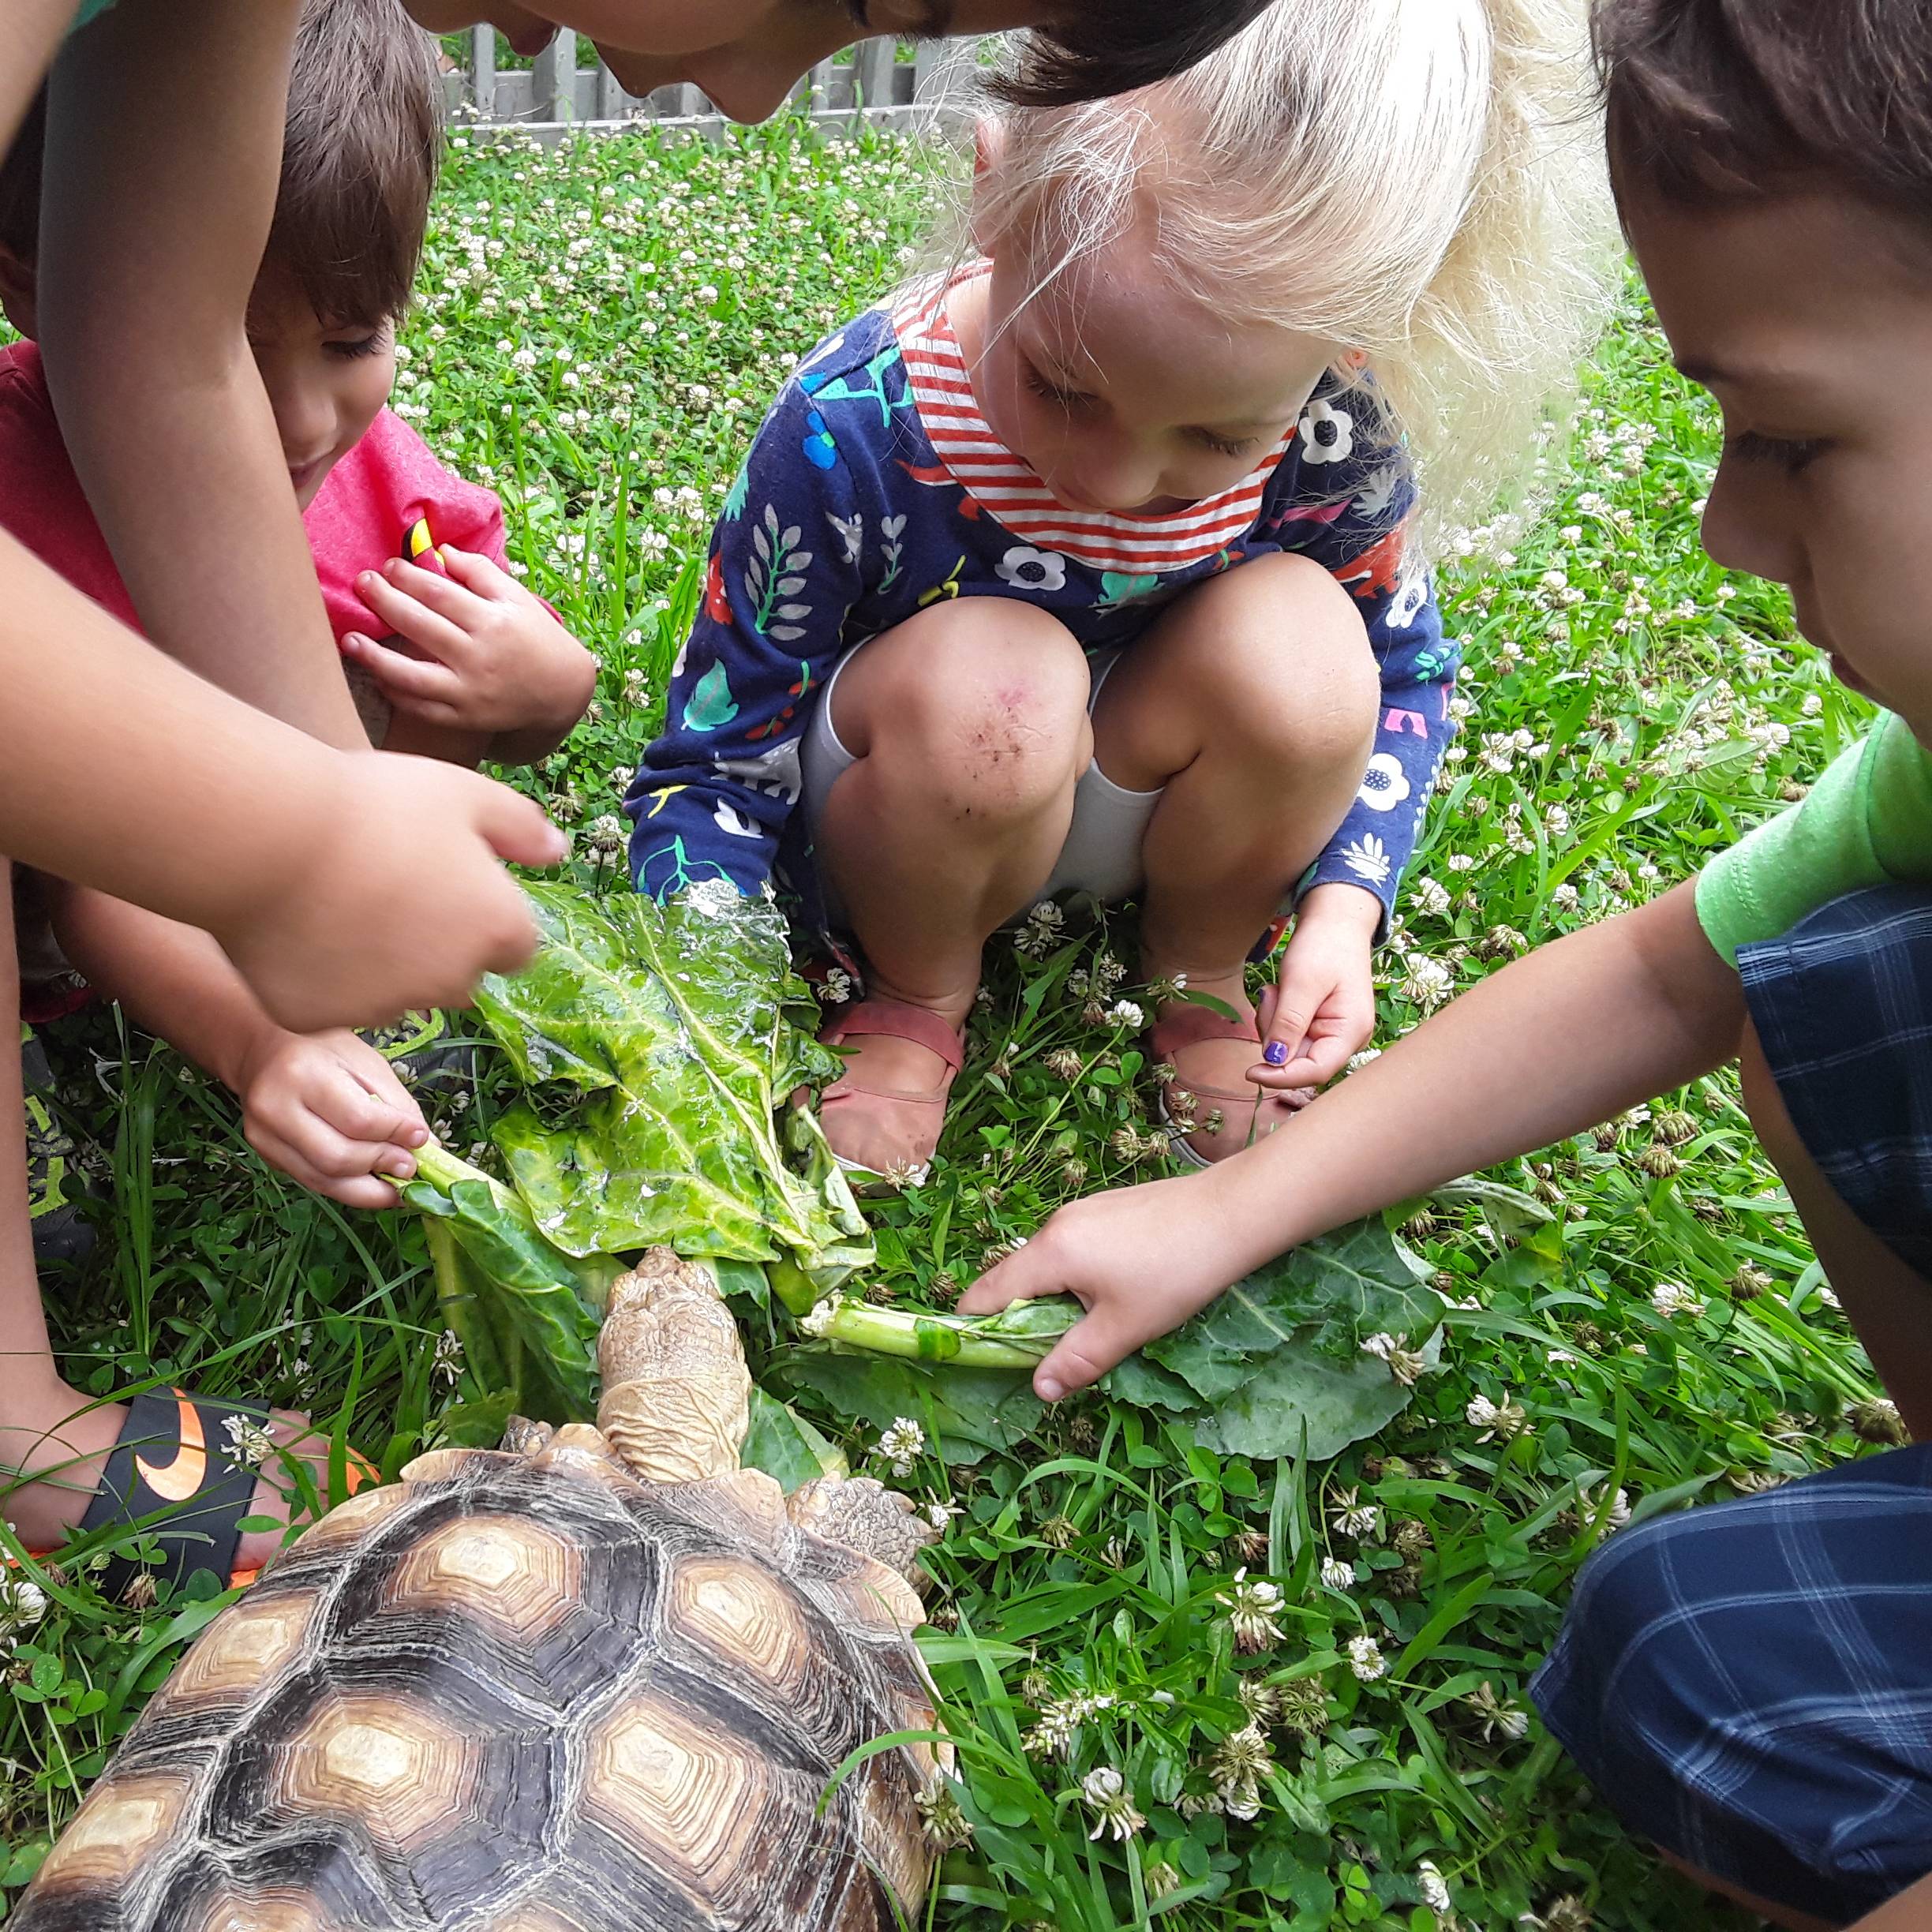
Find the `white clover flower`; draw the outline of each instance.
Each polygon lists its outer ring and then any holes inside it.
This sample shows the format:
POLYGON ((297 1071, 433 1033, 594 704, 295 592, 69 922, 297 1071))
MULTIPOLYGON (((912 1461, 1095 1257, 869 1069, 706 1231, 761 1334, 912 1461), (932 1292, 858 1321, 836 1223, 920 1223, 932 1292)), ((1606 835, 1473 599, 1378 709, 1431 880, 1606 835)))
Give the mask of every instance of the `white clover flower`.
POLYGON ((851 999, 854 988, 852 977, 842 968, 833 968, 826 973, 821 984, 822 997, 833 1004, 844 1004, 851 999))
POLYGON ((1087 1804, 1097 1814, 1097 1822, 1088 1837, 1095 1840, 1110 1830, 1116 1841, 1125 1841, 1144 1828, 1146 1820, 1136 1807, 1122 1773, 1113 1766, 1100 1766, 1088 1773, 1081 1780, 1080 1789, 1087 1804))
POLYGON ((453 1331, 445 1330, 439 1336, 435 1345, 432 1372, 437 1376, 453 1383, 461 1377, 463 1360, 463 1352, 460 1340, 453 1331))
POLYGON ((1454 989, 1454 975, 1449 968, 1440 962, 1417 954, 1409 959, 1406 972, 1399 989, 1403 998, 1426 1011, 1432 1011, 1446 1002, 1454 989))
POLYGON ((1357 1489, 1352 1488, 1342 1492, 1337 1500, 1337 1508, 1332 1519, 1337 1533, 1361 1540, 1380 1535, 1381 1514, 1379 1506, 1361 1503, 1357 1489))
POLYGON ((881 1434, 877 1452, 889 1461, 894 1474, 902 1479, 912 1473, 915 1458, 924 1451, 926 1440, 922 1425, 915 1419, 901 1417, 881 1434))
POLYGON ((1438 882, 1428 877, 1420 877, 1414 881, 1410 888, 1410 897, 1417 911, 1425 915, 1439 916, 1448 911, 1451 903, 1451 893, 1438 882))
POLYGON ((1423 1904, 1431 1911, 1439 1915, 1447 1914, 1453 1907, 1447 1885, 1433 1862, 1424 1860, 1417 1866, 1416 1881, 1423 1904))
POLYGON ((1466 1410, 1466 1421, 1481 1432, 1477 1439, 1481 1442, 1493 1440, 1506 1442, 1528 1431, 1530 1424, 1526 1410, 1507 1397, 1500 1406, 1479 1393, 1471 1399, 1466 1410))
POLYGON ((32 1630, 43 1619, 48 1609, 48 1599, 39 1586, 24 1578, 0 1584, 0 1635, 9 1636, 32 1630))
POLYGON ((1106 1017, 1110 1022, 1132 1030, 1140 1030, 1144 1024, 1144 1014, 1141 1005, 1132 1001, 1123 999, 1117 1002, 1108 1011, 1106 1017))
POLYGON ((1216 1601, 1229 1612, 1229 1621, 1238 1652, 1252 1653, 1272 1648, 1282 1641, 1283 1632, 1275 1619, 1282 1608, 1283 1594, 1279 1586, 1263 1579, 1249 1580, 1245 1568, 1237 1571, 1230 1592, 1217 1595, 1216 1601))
POLYGON ((927 1520, 932 1527, 943 1533, 961 1512, 960 1507, 935 1499, 926 1505, 923 1513, 927 1520))
POLYGON ((1346 1591, 1352 1587, 1356 1579, 1353 1563, 1335 1558, 1324 1559, 1320 1568, 1320 1581, 1324 1587, 1332 1590, 1346 1591))
POLYGON ((1659 1282, 1652 1290, 1651 1301, 1657 1313, 1668 1319, 1683 1314, 1694 1318, 1705 1313, 1707 1304, 1685 1285, 1667 1281, 1659 1282))
POLYGON ((1361 1344, 1363 1352, 1376 1357, 1387 1365, 1394 1380, 1403 1387, 1413 1387, 1428 1368, 1428 1361, 1421 1354, 1408 1349, 1405 1338, 1398 1338, 1385 1332, 1372 1335, 1361 1344))
POLYGON ((232 1461, 243 1466, 260 1469, 275 1455, 275 1443, 264 1427, 253 1417, 237 1414, 223 1418, 223 1427, 229 1439, 228 1455, 232 1461))
POLYGON ((1353 1673, 1360 1682, 1368 1683, 1376 1681, 1387 1675, 1388 1664, 1376 1641, 1365 1634, 1350 1638, 1346 1648, 1353 1673))
POLYGON ((1529 1731, 1529 1717, 1515 1702, 1498 1697, 1487 1680, 1462 1700, 1481 1720, 1481 1737, 1485 1743, 1498 1735, 1510 1742, 1519 1741, 1529 1731))
POLYGON ((1225 1738, 1211 1754, 1208 1768, 1225 1814, 1241 1822, 1252 1822, 1260 1811, 1260 1781, 1272 1774, 1275 1766, 1264 1734, 1258 1725, 1252 1724, 1225 1738))

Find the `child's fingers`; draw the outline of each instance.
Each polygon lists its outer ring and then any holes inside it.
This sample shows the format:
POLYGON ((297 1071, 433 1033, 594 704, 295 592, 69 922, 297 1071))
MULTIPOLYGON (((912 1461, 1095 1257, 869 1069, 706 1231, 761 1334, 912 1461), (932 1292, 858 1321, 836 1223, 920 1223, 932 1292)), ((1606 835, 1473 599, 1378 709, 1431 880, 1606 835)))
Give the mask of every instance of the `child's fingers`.
POLYGON ((399 1146, 413 1147, 424 1145, 431 1136, 420 1106, 385 1055, 353 1034, 345 1037, 345 1061, 350 1073, 380 1103, 391 1109, 398 1128, 384 1136, 399 1146))
POLYGON ((955 1312, 967 1316, 997 1313, 1016 1299, 1040 1299, 1069 1290, 1050 1260, 1050 1249, 1035 1242, 1020 1248, 986 1272, 960 1296, 955 1312))
POLYGON ((446 545, 440 547, 440 554, 454 580, 482 601, 518 603, 537 601, 534 594, 491 558, 446 545))
POLYGON ((330 1173, 312 1162, 300 1147, 258 1123, 252 1123, 247 1136, 251 1145, 264 1161, 312 1193, 353 1208, 379 1210, 395 1207, 400 1197, 389 1181, 364 1168, 346 1174, 330 1173))
POLYGON ((345 1065, 319 1087, 310 1099, 309 1110, 321 1123, 354 1150, 376 1149, 383 1158, 375 1163, 399 1178, 408 1178, 414 1170, 406 1150, 428 1138, 419 1110, 405 1092, 393 1097, 373 1092, 345 1065))
POLYGON ((361 633, 347 633, 341 641, 342 655, 365 668, 384 695, 397 704, 453 706, 462 691, 462 678, 447 665, 432 658, 417 658, 395 650, 361 633))
POLYGON ((489 602, 464 586, 452 575, 429 571, 401 558, 391 559, 382 566, 381 578, 394 590, 409 597, 466 632, 473 631, 487 613, 489 602))
POLYGON ((1037 1369, 1032 1381, 1035 1392, 1042 1401, 1055 1403, 1067 1395, 1092 1385, 1159 1331, 1118 1299, 1110 1298, 1099 1303, 1059 1341, 1037 1369))
MULTIPOLYGON (((474 650, 468 631, 444 614, 375 571, 363 571, 356 578, 356 592, 386 631, 404 638, 440 661, 459 663, 466 661, 474 650)), ((428 584, 443 581, 412 567, 412 577, 428 584)))

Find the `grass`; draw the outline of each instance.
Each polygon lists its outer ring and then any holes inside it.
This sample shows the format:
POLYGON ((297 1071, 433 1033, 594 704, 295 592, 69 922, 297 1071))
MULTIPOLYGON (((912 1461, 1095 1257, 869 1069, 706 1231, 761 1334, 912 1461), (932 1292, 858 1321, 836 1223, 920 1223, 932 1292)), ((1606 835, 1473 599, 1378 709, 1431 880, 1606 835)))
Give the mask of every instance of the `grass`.
MULTIPOLYGON (((902 1485, 959 1511, 938 1555, 932 1657, 961 1754, 960 1803, 974 1837, 945 1861, 933 1923, 949 1928, 1429 1926, 1428 1866, 1470 1927, 1732 1926, 1622 1835, 1525 1711, 1522 1694, 1584 1556, 1621 1522, 1791 1477, 1862 1449, 1846 1418, 1871 1378, 1724 1078, 1499 1174, 1552 1211, 1540 1222, 1492 1200, 1415 1208, 1404 1226, 1454 1297, 1442 1366, 1385 1436, 1323 1467, 1217 1457, 1139 1411, 1088 1402, 1014 1452, 957 1469, 919 1454, 902 1485), (1279 1586, 1279 1642, 1240 1652, 1226 1605, 1241 1569, 1279 1586), (1083 1781, 1115 1773, 1144 1826, 1100 1839, 1083 1781), (1266 1738, 1249 1820, 1236 1754, 1256 1718, 1266 1738), (1366 1637, 1389 1668, 1364 1682, 1347 1646, 1366 1637), (1503 1433, 1470 1419, 1477 1399, 1504 1412, 1503 1433)), ((711 148, 636 137, 559 152, 458 143, 396 400, 454 466, 504 494, 517 560, 605 661, 593 715, 530 783, 593 856, 656 717, 713 515, 764 403, 811 341, 889 284, 940 182, 927 157, 887 140, 828 149, 780 129, 711 148)), ((1383 968, 1385 1037, 1518 950, 1664 890, 1790 796, 1861 728, 1862 713, 1792 635, 1783 598, 1709 565, 1695 536, 1717 433, 1634 300, 1590 371, 1573 469, 1547 478, 1551 504, 1498 560, 1447 574, 1451 627, 1468 642, 1467 717, 1383 968)), ((431 1436, 449 1392, 421 1236, 399 1218, 350 1216, 279 1181, 244 1148, 228 1101, 167 1052, 100 1015, 54 1033, 68 1121, 111 1198, 90 1272, 49 1282, 49 1305, 70 1376, 100 1397, 161 1376, 305 1408, 395 1470, 431 1436)), ((1130 1043, 1084 1025, 1074 974, 1101 975, 1121 939, 1098 930, 1033 958, 998 945, 946 1144, 930 1185, 878 1215, 885 1290, 942 1292, 1072 1196, 1147 1170, 1148 1089, 1130 1043), (1069 1081, 1046 1058, 1070 1046, 1083 1070, 1069 1081)), ((0 1885, 17 1886, 215 1602, 196 1597, 137 1612, 100 1599, 79 1565, 11 1653, 0 1762, 0 1885)), ((459 1148, 482 1136, 461 1113, 440 1125, 459 1148)), ((853 1443, 855 1465, 889 1473, 871 1438, 853 1443)))

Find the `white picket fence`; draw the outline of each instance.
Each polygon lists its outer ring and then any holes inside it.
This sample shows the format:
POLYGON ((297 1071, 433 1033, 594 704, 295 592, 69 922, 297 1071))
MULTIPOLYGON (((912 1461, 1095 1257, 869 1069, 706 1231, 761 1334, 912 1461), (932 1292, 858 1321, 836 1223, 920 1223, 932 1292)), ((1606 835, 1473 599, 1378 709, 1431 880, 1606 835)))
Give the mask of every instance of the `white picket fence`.
MULTIPOLYGON (((562 31, 531 69, 498 69, 494 30, 479 27, 472 36, 468 66, 445 76, 454 121, 476 129, 511 129, 551 140, 569 131, 614 131, 639 121, 702 134, 715 134, 728 123, 698 88, 687 84, 663 88, 642 98, 627 93, 606 66, 581 66, 578 36, 562 31)), ((928 133, 954 132, 968 117, 979 69, 976 45, 971 40, 919 44, 912 59, 901 59, 896 41, 877 37, 859 43, 848 62, 822 61, 802 80, 792 98, 797 110, 828 128, 851 129, 862 125, 928 133)))

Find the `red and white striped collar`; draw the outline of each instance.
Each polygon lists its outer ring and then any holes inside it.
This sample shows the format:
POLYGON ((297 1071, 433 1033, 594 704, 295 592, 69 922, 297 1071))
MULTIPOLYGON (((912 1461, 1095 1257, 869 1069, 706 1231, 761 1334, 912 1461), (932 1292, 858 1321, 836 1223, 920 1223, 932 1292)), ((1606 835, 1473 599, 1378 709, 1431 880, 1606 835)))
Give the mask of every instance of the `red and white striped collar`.
POLYGON ((948 314, 947 299, 954 286, 990 273, 990 263, 981 259, 949 278, 934 277, 905 291, 891 312, 913 398, 938 462, 988 515, 1029 545, 1058 552, 1092 568, 1136 576, 1178 572, 1213 557, 1252 533, 1269 480, 1294 438, 1292 428, 1250 474, 1227 492, 1165 515, 1074 511, 1058 502, 1035 470, 996 437, 979 407, 962 350, 948 314))

